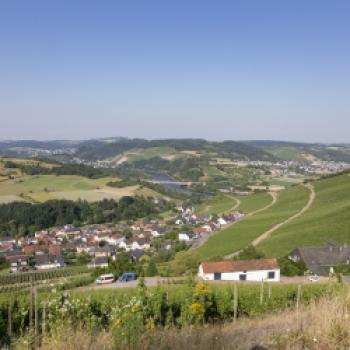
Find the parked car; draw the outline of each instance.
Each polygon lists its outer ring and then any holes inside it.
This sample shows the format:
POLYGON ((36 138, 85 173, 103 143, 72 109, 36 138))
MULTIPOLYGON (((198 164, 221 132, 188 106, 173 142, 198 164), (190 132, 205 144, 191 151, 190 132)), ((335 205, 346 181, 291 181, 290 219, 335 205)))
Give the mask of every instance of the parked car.
POLYGON ((129 273, 122 273, 124 274, 120 276, 118 280, 122 282, 126 282, 136 280, 137 278, 136 274, 131 272, 127 272, 129 273))
POLYGON ((319 276, 317 275, 311 275, 313 276, 309 276, 309 281, 312 282, 317 282, 319 280, 319 276))
POLYGON ((98 284, 103 284, 112 283, 116 280, 115 279, 113 274, 105 274, 100 276, 96 279, 95 283, 98 284))

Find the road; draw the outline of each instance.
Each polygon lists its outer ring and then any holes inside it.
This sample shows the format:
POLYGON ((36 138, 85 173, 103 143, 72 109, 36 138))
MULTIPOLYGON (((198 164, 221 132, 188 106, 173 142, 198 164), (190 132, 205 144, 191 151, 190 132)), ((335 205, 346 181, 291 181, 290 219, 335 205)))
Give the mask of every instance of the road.
MULTIPOLYGON (((99 285, 95 284, 90 285, 76 288, 75 291, 94 290, 104 289, 125 288, 135 288, 138 286, 139 280, 134 281, 124 282, 117 281, 113 283, 99 285)), ((172 277, 168 278, 160 277, 146 277, 145 276, 144 281, 147 287, 157 286, 159 284, 167 284, 177 280, 183 280, 183 278, 179 277, 172 277)))
MULTIPOLYGON (((74 291, 86 291, 106 289, 114 289, 137 288, 139 281, 121 282, 118 281, 113 283, 101 285, 92 284, 92 285, 76 288, 75 287, 74 291)), ((310 282, 307 276, 286 277, 282 276, 280 282, 271 282, 271 284, 296 284, 327 283, 331 280, 327 277, 319 277, 319 282, 310 282)), ((177 285, 171 282, 175 281, 184 281, 184 277, 172 277, 168 278, 156 277, 145 277, 144 280, 147 287, 154 287, 159 284, 164 285, 170 284, 171 285, 177 285)), ((237 281, 206 281, 206 283, 213 284, 237 284, 235 283, 244 284, 255 284, 261 282, 237 281)))

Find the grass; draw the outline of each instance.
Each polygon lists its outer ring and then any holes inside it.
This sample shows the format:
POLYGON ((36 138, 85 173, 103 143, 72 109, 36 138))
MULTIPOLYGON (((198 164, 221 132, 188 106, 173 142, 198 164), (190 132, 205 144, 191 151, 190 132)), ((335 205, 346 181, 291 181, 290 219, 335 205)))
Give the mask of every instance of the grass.
MULTIPOLYGON (((117 177, 106 177, 98 179, 89 179, 81 176, 73 175, 63 175, 59 176, 51 175, 28 176, 26 175, 19 178, 13 179, 9 179, 0 182, 0 202, 7 203, 11 201, 20 200, 20 194, 29 201, 42 202, 52 199, 66 199, 75 200, 79 198, 91 201, 97 201, 106 198, 113 198, 117 199, 123 196, 130 195, 135 195, 138 189, 137 185, 123 188, 112 188, 105 185, 110 181, 118 181, 117 177)), ((140 194, 149 195, 153 194, 149 191, 144 191, 140 190, 140 194)))
POLYGON ((254 211, 258 210, 268 205, 272 202, 272 198, 269 194, 265 192, 266 193, 260 193, 251 195, 243 196, 236 196, 236 198, 240 201, 239 210, 243 212, 244 213, 250 213, 254 211))
POLYGON ((197 215, 216 214, 222 214, 231 211, 231 210, 237 203, 237 201, 231 195, 223 194, 219 194, 200 205, 195 208, 195 212, 197 215))
POLYGON ((306 159, 305 158, 300 150, 296 148, 292 147, 277 147, 279 148, 272 149, 268 149, 267 151, 277 157, 281 159, 288 160, 304 161, 306 159))
POLYGON ((316 198, 310 209, 301 216, 273 233, 270 237, 257 247, 269 256, 284 256, 296 247, 303 246, 323 246, 325 242, 344 243, 350 243, 350 196, 350 175, 343 175, 313 182, 316 193, 316 198))
POLYGON ((247 246, 255 239, 263 233, 275 225, 285 220, 299 211, 308 202, 309 190, 302 186, 293 186, 279 193, 277 203, 268 209, 265 210, 232 225, 209 238, 207 242, 197 249, 198 253, 203 260, 215 258, 221 258, 228 254, 235 252, 247 246))
POLYGON ((16 195, 0 195, 0 204, 5 204, 18 201, 23 201, 24 199, 16 195))

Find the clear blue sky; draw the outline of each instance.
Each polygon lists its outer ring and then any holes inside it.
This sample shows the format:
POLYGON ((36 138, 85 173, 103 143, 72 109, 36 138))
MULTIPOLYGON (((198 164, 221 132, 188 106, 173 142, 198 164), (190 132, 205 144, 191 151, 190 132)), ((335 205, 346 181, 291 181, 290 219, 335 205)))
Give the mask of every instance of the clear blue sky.
POLYGON ((120 136, 154 138, 183 137, 199 137, 213 140, 232 139, 278 139, 302 141, 350 142, 350 1, 328 0, 240 0, 199 0, 80 1, 72 0, 2 0, 0 6, 0 139, 77 139, 110 136, 120 136))

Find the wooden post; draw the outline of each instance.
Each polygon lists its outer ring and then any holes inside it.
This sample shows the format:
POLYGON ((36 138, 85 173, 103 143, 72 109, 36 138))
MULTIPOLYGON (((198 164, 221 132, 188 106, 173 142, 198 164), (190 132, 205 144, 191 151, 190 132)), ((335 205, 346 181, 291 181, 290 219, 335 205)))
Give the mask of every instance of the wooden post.
POLYGON ((299 307, 301 296, 301 285, 298 285, 297 295, 296 306, 296 307, 298 311, 299 307))
POLYGON ((30 332, 32 330, 33 320, 33 285, 32 274, 30 277, 30 285, 29 302, 29 328, 30 332))
POLYGON ((34 327, 35 325, 34 334, 34 348, 37 349, 39 345, 38 340, 39 332, 39 328, 38 309, 38 298, 37 287, 35 287, 34 290, 34 318, 35 316, 34 322, 35 320, 34 327))
POLYGON ((268 293, 268 298, 271 299, 272 293, 272 288, 271 284, 269 284, 268 293))
POLYGON ((45 336, 46 330, 46 302, 43 303, 42 316, 42 335, 45 336))
POLYGON ((9 301, 8 312, 8 335, 10 339, 12 336, 12 300, 9 301))
POLYGON ((238 320, 237 319, 238 303, 238 289, 237 284, 234 284, 234 300, 233 304, 234 310, 234 321, 238 320))
POLYGON ((264 292, 264 283, 262 280, 260 287, 260 304, 263 304, 264 292))

